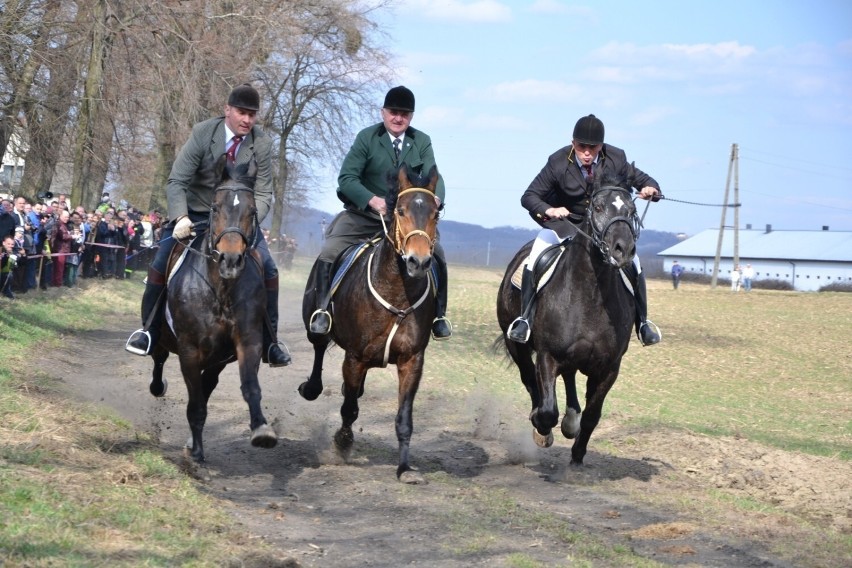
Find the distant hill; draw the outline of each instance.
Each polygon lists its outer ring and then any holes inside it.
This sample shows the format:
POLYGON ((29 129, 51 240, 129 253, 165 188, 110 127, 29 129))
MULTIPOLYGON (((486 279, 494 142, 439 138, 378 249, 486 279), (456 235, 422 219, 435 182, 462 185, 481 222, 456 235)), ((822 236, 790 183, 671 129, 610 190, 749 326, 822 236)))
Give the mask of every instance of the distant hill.
MULTIPOLYGON (((450 263, 478 266, 492 266, 502 270, 522 245, 535 238, 538 230, 506 226, 493 228, 487 228, 477 225, 446 220, 441 220, 440 225, 441 242, 450 263)), ((287 235, 295 238, 299 244, 298 255, 315 256, 320 252, 323 231, 335 215, 311 208, 293 208, 286 214, 282 227, 287 235)), ((657 253, 681 241, 676 234, 643 229, 638 245, 638 251, 644 270, 651 276, 662 270, 662 261, 656 257, 657 253)))

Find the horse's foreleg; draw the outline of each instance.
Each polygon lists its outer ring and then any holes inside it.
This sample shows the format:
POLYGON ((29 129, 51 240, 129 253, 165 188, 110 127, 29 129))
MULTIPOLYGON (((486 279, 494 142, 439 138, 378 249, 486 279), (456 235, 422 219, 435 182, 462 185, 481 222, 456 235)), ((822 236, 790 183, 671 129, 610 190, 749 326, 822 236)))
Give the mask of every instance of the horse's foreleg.
POLYGON ((423 481, 423 477, 409 466, 409 455, 410 441, 413 431, 413 403, 418 390, 424 363, 424 353, 420 352, 407 360, 398 362, 399 387, 398 398, 398 411, 395 424, 399 447, 399 461, 397 471, 397 476, 399 480, 408 483, 419 483, 423 481))
POLYGON ((530 397, 531 401, 531 411, 540 405, 541 397, 536 379, 536 369, 532 357, 532 349, 526 344, 519 344, 513 341, 506 339, 507 350, 510 356, 519 370, 520 378, 530 397))
MULTIPOLYGON (((273 428, 267 424, 267 420, 263 414, 261 406, 262 395, 258 377, 258 371, 260 364, 260 349, 238 347, 238 360, 242 395, 248 405, 250 416, 251 444, 256 447, 271 448, 277 444, 277 435, 273 428)), ((259 340, 256 345, 261 346, 259 340)))
POLYGON ((555 390, 555 383, 557 371, 556 363, 551 355, 540 353, 537 358, 535 371, 537 387, 540 395, 540 404, 532 410, 530 418, 535 430, 533 434, 535 442, 542 447, 549 447, 553 442, 552 430, 558 423, 559 414, 555 390))
POLYGON ((299 385, 298 390, 299 394, 305 399, 311 401, 315 400, 321 393, 323 389, 322 375, 324 356, 330 341, 324 337, 325 340, 320 339, 316 339, 314 343, 314 361, 311 374, 307 380, 299 385))
POLYGON ((359 416, 359 408, 358 399, 363 390, 363 385, 368 368, 365 364, 358 361, 347 353, 344 359, 342 370, 343 379, 342 392, 344 399, 341 409, 342 426, 334 435, 335 446, 344 458, 348 458, 354 439, 352 426, 359 416))
POLYGON ((563 372, 563 376, 566 392, 566 413, 561 422, 561 431, 566 438, 572 439, 576 437, 579 433, 581 425, 580 423, 581 409, 578 398, 576 386, 576 371, 563 372))
POLYGON ((152 395, 156 397, 164 397, 167 391, 168 383, 163 377, 164 365, 169 356, 169 351, 161 347, 157 346, 152 353, 152 358, 154 362, 154 367, 152 373, 152 380, 149 386, 149 390, 152 395))
POLYGON ((615 369, 610 371, 603 379, 599 377, 589 377, 587 381, 586 407, 581 416, 579 433, 572 447, 572 458, 571 463, 575 465, 582 465, 590 438, 601 417, 603 405, 606 396, 617 378, 619 365, 616 365, 615 369))
POLYGON ((192 436, 192 446, 190 450, 190 455, 195 461, 200 463, 205 461, 203 446, 202 434, 207 415, 207 397, 204 392, 203 381, 201 372, 197 370, 198 365, 189 365, 182 362, 181 366, 188 393, 188 398, 186 414, 192 436))

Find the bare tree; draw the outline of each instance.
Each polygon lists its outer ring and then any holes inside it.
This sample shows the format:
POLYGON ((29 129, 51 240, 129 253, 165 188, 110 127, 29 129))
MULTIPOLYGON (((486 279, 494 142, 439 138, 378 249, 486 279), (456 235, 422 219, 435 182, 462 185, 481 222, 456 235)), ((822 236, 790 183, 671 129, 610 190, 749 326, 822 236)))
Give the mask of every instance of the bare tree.
POLYGON ((281 234, 284 207, 309 204, 315 177, 311 174, 324 164, 338 162, 350 143, 353 129, 363 124, 363 120, 377 108, 374 98, 376 91, 387 82, 390 75, 387 53, 380 48, 382 35, 369 16, 382 5, 359 10, 357 3, 344 0, 308 0, 302 3, 288 4, 289 13, 283 13, 275 19, 278 23, 272 46, 273 54, 256 72, 273 101, 263 121, 266 128, 278 138, 276 199, 273 209, 271 233, 276 236, 281 234))

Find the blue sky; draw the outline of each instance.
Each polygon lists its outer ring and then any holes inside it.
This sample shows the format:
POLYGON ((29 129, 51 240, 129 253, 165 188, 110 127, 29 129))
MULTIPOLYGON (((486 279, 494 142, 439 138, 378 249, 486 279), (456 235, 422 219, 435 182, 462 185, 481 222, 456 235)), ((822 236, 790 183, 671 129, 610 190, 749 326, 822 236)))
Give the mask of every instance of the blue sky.
MULTIPOLYGON (((606 142, 625 149, 629 159, 656 179, 669 199, 717 206, 723 202, 733 143, 738 144, 739 225, 794 230, 852 230, 852 1, 625 1, 621 2, 405 0, 382 18, 396 57, 399 82, 414 90, 417 103, 412 125, 431 135, 439 168, 448 186, 446 219, 490 226, 536 227, 520 205, 520 196, 554 151, 570 143, 572 127, 579 117, 593 112, 606 123, 606 142)), ((644 220, 647 229, 693 234, 720 225, 722 208, 665 201, 651 205, 644 220)), ((331 213, 340 210, 332 178, 316 206, 331 213)), ((734 223, 733 210, 727 209, 726 226, 734 223)), ((377 93, 376 120, 383 94, 377 93)))

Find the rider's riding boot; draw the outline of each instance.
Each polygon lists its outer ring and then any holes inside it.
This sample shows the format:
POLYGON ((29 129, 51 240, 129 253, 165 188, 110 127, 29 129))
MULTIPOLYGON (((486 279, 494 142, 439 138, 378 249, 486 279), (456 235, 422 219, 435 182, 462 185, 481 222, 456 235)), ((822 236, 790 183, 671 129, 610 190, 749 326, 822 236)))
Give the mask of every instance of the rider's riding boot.
POLYGON ((438 274, 438 284, 436 294, 436 316, 432 324, 432 337, 437 340, 442 340, 449 339, 452 334, 452 326, 450 321, 445 317, 448 301, 447 297, 448 293, 448 280, 446 262, 441 258, 437 256, 432 256, 436 263, 438 274))
POLYGON ((530 314, 535 295, 535 285, 532 271, 525 268, 522 274, 522 284, 521 288, 522 302, 521 316, 515 319, 510 325, 507 336, 510 340, 520 343, 526 343, 530 337, 531 331, 531 326, 529 322, 530 314))
POLYGON ((149 266, 145 290, 143 294, 141 311, 143 327, 132 333, 124 347, 128 352, 140 355, 149 355, 158 341, 163 320, 164 303, 161 299, 165 290, 165 275, 149 266))
POLYGON ((309 332, 317 334, 324 335, 330 332, 332 324, 332 319, 330 314, 327 310, 326 298, 330 288, 332 263, 318 259, 315 277, 315 300, 317 308, 312 314, 309 321, 309 332))
POLYGON ((644 273, 640 273, 636 275, 634 288, 635 300, 636 318, 635 323, 637 335, 643 345, 648 346, 661 342, 661 336, 659 332, 659 328, 654 323, 647 319, 647 300, 646 285, 644 273))
POLYGON ((278 298, 279 294, 278 277, 266 280, 267 313, 268 325, 263 324, 263 338, 262 361, 273 367, 288 366, 291 362, 291 358, 288 352, 282 348, 277 339, 278 311, 278 298))

